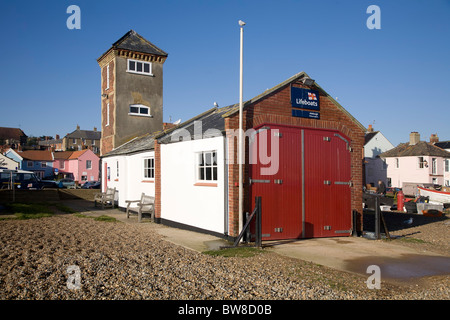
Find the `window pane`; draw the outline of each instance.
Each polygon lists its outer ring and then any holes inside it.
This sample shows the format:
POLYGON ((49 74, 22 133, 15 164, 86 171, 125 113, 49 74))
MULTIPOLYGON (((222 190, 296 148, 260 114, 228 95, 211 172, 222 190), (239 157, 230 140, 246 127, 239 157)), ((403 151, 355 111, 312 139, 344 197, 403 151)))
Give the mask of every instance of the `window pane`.
POLYGON ((206 167, 205 170, 205 180, 212 180, 212 168, 210 167, 206 167))
POLYGON ((205 159, 206 165, 210 165, 212 164, 211 153, 205 153, 205 159))
POLYGON ((200 153, 199 156, 199 166, 203 166, 204 164, 203 157, 203 153, 200 153))
POLYGON ((217 167, 213 167, 213 180, 217 180, 217 167))
POLYGON ((216 152, 214 152, 212 153, 213 159, 213 165, 217 165, 217 156, 216 152))
POLYGON ((135 62, 133 61, 129 61, 129 70, 134 71, 135 71, 135 62))
POLYGON ((150 64, 146 63, 144 63, 144 72, 146 73, 150 73, 150 64))
POLYGON ((134 106, 130 106, 130 113, 138 113, 139 112, 139 108, 134 106))
POLYGON ((142 72, 142 63, 141 62, 137 62, 136 65, 136 71, 138 72, 142 72))
POLYGON ((140 114, 148 114, 148 108, 142 108, 141 106, 140 110, 140 114))
POLYGON ((199 168, 199 180, 205 180, 204 169, 205 168, 199 168))

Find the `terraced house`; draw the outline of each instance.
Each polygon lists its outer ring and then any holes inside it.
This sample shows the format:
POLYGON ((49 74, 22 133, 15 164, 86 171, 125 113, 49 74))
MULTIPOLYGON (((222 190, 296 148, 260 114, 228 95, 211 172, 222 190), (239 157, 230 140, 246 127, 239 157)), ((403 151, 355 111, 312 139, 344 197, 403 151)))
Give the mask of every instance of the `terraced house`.
POLYGON ((81 150, 88 149, 92 150, 95 154, 99 154, 100 150, 101 132, 97 131, 97 128, 94 127, 94 130, 81 130, 79 125, 73 132, 67 134, 62 140, 62 151, 77 151, 81 150))

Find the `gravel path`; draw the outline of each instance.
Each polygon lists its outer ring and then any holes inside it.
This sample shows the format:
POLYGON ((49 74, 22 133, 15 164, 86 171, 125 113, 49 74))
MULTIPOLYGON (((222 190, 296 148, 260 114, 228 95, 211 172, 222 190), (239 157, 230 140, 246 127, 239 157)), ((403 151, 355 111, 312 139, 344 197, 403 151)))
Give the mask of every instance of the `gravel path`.
POLYGON ((193 300, 214 299, 362 299, 450 299, 450 277, 436 277, 424 284, 398 286, 383 282, 380 290, 368 289, 365 283, 367 277, 338 271, 310 263, 279 256, 274 253, 266 252, 247 258, 234 258, 216 257, 192 251, 168 242, 150 228, 143 228, 138 225, 97 221, 68 214, 46 218, 27 220, 10 220, 0 221, 0 299, 164 299, 168 300, 189 299, 193 300), (66 282, 71 276, 67 271, 72 265, 80 269, 80 289, 69 289, 66 282))

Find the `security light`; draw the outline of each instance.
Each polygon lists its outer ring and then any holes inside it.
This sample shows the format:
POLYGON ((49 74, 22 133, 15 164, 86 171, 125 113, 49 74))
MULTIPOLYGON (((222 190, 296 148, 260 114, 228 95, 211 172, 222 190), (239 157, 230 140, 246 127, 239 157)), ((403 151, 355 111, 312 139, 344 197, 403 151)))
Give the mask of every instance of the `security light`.
POLYGON ((239 24, 242 28, 246 23, 241 20, 239 20, 239 24))

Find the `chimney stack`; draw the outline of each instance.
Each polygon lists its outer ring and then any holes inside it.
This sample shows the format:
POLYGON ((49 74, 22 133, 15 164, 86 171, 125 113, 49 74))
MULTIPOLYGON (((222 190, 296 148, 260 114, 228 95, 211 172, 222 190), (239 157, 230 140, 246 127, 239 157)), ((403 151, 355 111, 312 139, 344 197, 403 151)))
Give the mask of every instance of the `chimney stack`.
POLYGON ((80 127, 77 123, 77 130, 80 130, 80 127))
POLYGON ((373 132, 374 131, 372 126, 373 125, 369 124, 367 132, 368 131, 369 132, 373 132))
POLYGON ((439 142, 439 138, 438 138, 437 134, 431 134, 430 141, 430 143, 434 143, 432 144, 439 142))
POLYGON ((92 131, 97 132, 97 128, 96 127, 92 128, 95 129, 92 131))
POLYGON ((410 135, 410 145, 416 145, 419 141, 420 143, 420 134, 417 132, 411 132, 410 135))
POLYGON ((55 136, 55 139, 60 139, 60 137, 57 133, 55 136))

